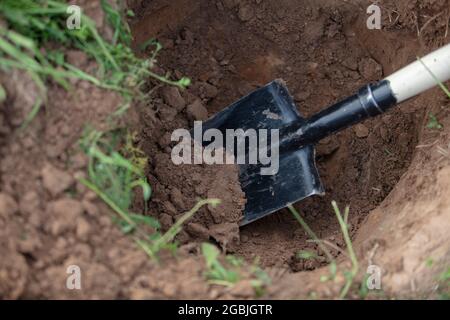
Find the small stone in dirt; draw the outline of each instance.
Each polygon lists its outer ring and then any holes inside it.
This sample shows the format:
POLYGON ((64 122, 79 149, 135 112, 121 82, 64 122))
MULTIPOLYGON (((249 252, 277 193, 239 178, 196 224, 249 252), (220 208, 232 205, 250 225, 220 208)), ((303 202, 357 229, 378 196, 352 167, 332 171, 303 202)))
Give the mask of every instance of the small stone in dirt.
POLYGON ((179 111, 183 110, 185 106, 185 101, 181 95, 178 88, 171 86, 165 86, 167 87, 163 87, 161 93, 165 102, 170 106, 175 108, 179 111))
POLYGON ((68 189, 74 183, 74 179, 70 174, 59 169, 49 164, 46 164, 41 171, 42 181, 43 179, 43 184, 47 191, 54 197, 58 196, 60 194, 64 191, 68 189))
POLYGON ((190 30, 186 29, 185 29, 181 32, 181 36, 182 38, 187 44, 192 45, 194 42, 194 35, 190 30))
POLYGON ((174 120, 178 113, 176 109, 165 105, 163 105, 160 109, 159 111, 161 120, 165 122, 169 122, 174 120))
POLYGON ((250 298, 254 297, 255 293, 251 280, 242 280, 235 284, 230 291, 230 294, 235 297, 242 298, 250 298))
POLYGON ((173 204, 169 201, 165 201, 163 204, 163 207, 165 211, 166 212, 170 215, 174 216, 178 214, 177 210, 173 204))
POLYGON ((187 225, 186 231, 191 235, 202 240, 208 240, 210 235, 209 230, 205 227, 200 224, 196 223, 191 223, 187 225))
POLYGON ((170 199, 172 203, 176 206, 177 209, 181 211, 184 210, 184 206, 185 206, 183 199, 184 199, 182 192, 178 189, 176 188, 172 188, 170 195, 170 199))
POLYGON ((51 234, 56 236, 60 235, 66 231, 75 228, 77 219, 83 214, 83 207, 81 202, 71 199, 66 198, 57 200, 49 204, 50 211, 51 215, 51 219, 49 219, 48 224, 51 234))
POLYGON ((369 129, 363 124, 359 124, 354 127, 354 128, 356 135, 359 138, 366 138, 369 134, 369 129))
POLYGON ((359 66, 358 64, 358 69, 360 73, 366 80, 371 81, 375 81, 381 79, 382 75, 382 68, 376 61, 371 58, 367 58, 360 61, 359 66))
POLYGON ((80 50, 68 50, 66 53, 66 59, 69 64, 73 65, 78 68, 82 68, 87 64, 88 60, 89 59, 87 54, 80 50))
POLYGON ((295 93, 294 100, 300 102, 306 101, 311 95, 311 92, 307 89, 303 89, 302 91, 296 94, 295 93))
POLYGON ((18 299, 21 295, 25 289, 27 282, 28 275, 29 269, 24 256, 16 251, 11 250, 8 248, 2 248, 1 252, 2 258, 0 261, 0 296, 3 299, 18 299))
POLYGON ((169 146, 170 145, 172 141, 171 140, 171 134, 170 132, 166 132, 158 141, 158 144, 162 147, 160 148, 165 148, 169 146))
POLYGON ((252 19, 254 15, 254 10, 252 6, 250 5, 244 5, 239 8, 238 16, 240 20, 244 22, 248 21, 252 19))
POLYGON ((240 243, 239 231, 239 227, 237 223, 223 223, 221 224, 214 225, 210 227, 210 233, 213 238, 220 244, 224 252, 234 252, 238 247, 240 243))
POLYGON ((215 98, 218 94, 218 89, 214 86, 206 82, 202 84, 200 88, 201 95, 205 98, 210 99, 215 98))
POLYGON ((87 241, 88 239, 89 234, 91 230, 90 224, 89 224, 87 220, 83 218, 78 218, 76 224, 76 234, 78 238, 79 239, 83 241, 87 241))
POLYGON ((6 218, 6 217, 14 215, 18 210, 18 206, 16 202, 12 197, 7 194, 3 193, 0 193, 0 217, 2 217, 6 218))
POLYGON ((340 147, 340 143, 338 139, 335 137, 329 137, 325 139, 324 139, 317 144, 316 148, 316 152, 318 156, 328 156, 334 153, 340 147))
POLYGON ((20 211, 25 214, 31 214, 35 211, 39 209, 40 205, 41 204, 39 195, 33 190, 26 192, 25 195, 20 199, 19 208, 20 206, 20 211))
POLYGON ((164 213, 159 216, 159 221, 163 230, 168 230, 173 224, 173 220, 171 216, 168 214, 164 213))
POLYGON ((214 58, 218 61, 220 62, 221 61, 225 58, 225 54, 223 50, 219 49, 217 49, 214 54, 214 58))
POLYGON ((223 0, 223 2, 224 6, 228 9, 232 9, 237 5, 237 1, 235 0, 223 0))
POLYGON ((192 120, 206 120, 208 117, 208 112, 206 108, 205 108, 200 100, 196 100, 196 101, 187 107, 187 113, 188 117, 192 120))

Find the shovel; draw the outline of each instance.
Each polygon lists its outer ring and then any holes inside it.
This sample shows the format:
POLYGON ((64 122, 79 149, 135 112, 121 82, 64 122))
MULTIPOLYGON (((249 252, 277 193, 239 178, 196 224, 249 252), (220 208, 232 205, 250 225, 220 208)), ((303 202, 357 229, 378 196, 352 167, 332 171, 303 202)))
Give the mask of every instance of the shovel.
POLYGON ((314 195, 323 195, 324 191, 315 162, 315 144, 322 139, 348 127, 384 113, 394 106, 411 98, 441 83, 450 79, 450 45, 446 45, 379 82, 365 86, 354 95, 322 111, 308 119, 302 117, 282 80, 276 80, 244 97, 203 123, 202 132, 211 129, 218 129, 221 133, 226 134, 227 129, 257 130, 262 129, 279 130, 279 142, 275 144, 279 151, 279 171, 272 175, 261 175, 262 164, 239 164, 239 180, 247 200, 243 218, 240 225, 244 226, 301 200, 314 195))

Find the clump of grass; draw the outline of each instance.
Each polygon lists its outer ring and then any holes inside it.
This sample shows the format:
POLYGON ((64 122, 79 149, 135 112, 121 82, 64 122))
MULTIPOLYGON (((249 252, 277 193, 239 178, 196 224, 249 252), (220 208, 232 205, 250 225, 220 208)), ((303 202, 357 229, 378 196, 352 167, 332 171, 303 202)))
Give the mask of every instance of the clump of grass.
POLYGON ((443 129, 443 127, 441 123, 439 123, 439 122, 434 114, 430 112, 429 115, 429 120, 427 126, 427 128, 431 129, 435 129, 439 130, 443 129))
POLYGON ((160 233, 159 230, 149 236, 139 237, 135 237, 135 240, 140 247, 148 254, 148 256, 158 261, 158 253, 164 249, 168 249, 174 253, 175 253, 177 246, 173 241, 176 236, 182 229, 183 224, 193 216, 202 207, 208 205, 215 207, 220 204, 221 201, 218 199, 208 199, 204 200, 201 200, 190 210, 182 215, 168 231, 163 234, 160 233))
MULTIPOLYGON (((340 293, 340 298, 343 299, 347 296, 350 289, 359 270, 359 264, 355 253, 353 247, 348 228, 348 224, 349 206, 346 207, 343 216, 335 201, 332 201, 332 206, 336 216, 347 247, 347 254, 350 259, 352 266, 350 271, 345 270, 344 273, 346 280, 345 284, 340 293)), ((299 223, 313 241, 318 244, 319 248, 325 253, 329 262, 330 276, 323 276, 320 280, 323 282, 335 279, 338 271, 337 265, 335 260, 326 246, 324 241, 320 240, 317 236, 304 220, 295 208, 289 204, 288 208, 299 223)), ((304 259, 312 259, 317 258, 315 254, 308 252, 300 252, 298 256, 304 259)))
POLYGON ((228 269, 219 261, 220 253, 217 247, 211 244, 207 243, 203 243, 201 248, 206 264, 207 270, 205 274, 210 283, 215 284, 226 286, 231 286, 240 280, 239 274, 236 270, 228 269))
POLYGON ((438 280, 439 282, 439 296, 441 300, 450 300, 450 266, 447 270, 440 275, 438 280))
POLYGON ((245 265, 244 260, 232 255, 227 255, 224 262, 220 262, 220 250, 215 246, 208 243, 203 243, 201 249, 205 260, 206 268, 205 276, 209 282, 209 283, 224 286, 231 287, 242 279, 244 272, 248 274, 249 273, 252 278, 251 283, 257 297, 264 295, 264 288, 271 283, 271 280, 267 273, 259 267, 259 261, 255 260, 248 270, 242 270, 245 265))
POLYGON ((350 258, 352 266, 350 271, 345 272, 346 279, 346 283, 344 287, 341 292, 340 298, 345 298, 348 292, 352 285, 354 280, 358 273, 359 269, 359 264, 355 253, 353 249, 353 245, 349 234, 348 225, 348 221, 349 207, 347 206, 344 212, 344 216, 342 216, 340 210, 335 201, 332 201, 332 205, 340 226, 347 248, 348 254, 350 258))
MULTIPOLYGON (((81 79, 103 88, 120 92, 127 101, 137 97, 143 99, 147 96, 142 89, 148 78, 152 77, 167 84, 177 86, 183 89, 191 83, 187 77, 176 81, 171 80, 166 76, 160 76, 151 71, 156 61, 156 55, 162 46, 155 43, 155 52, 153 56, 147 59, 138 58, 130 48, 131 34, 119 11, 113 8, 107 0, 101 0, 102 7, 114 31, 113 39, 109 42, 101 36, 93 20, 83 13, 81 17, 81 25, 79 29, 70 30, 65 23, 69 17, 67 1, 41 0, 1 0, 0 5, 0 21, 6 21, 5 25, 0 24, 0 70, 7 71, 17 69, 26 71, 36 84, 41 98, 38 106, 33 111, 29 118, 36 114, 41 106, 47 101, 47 81, 52 80, 66 89, 70 88, 70 79, 81 79), (67 62, 62 49, 79 49, 96 60, 98 68, 95 74, 89 74, 67 62)), ((5 91, 0 89, 0 98, 5 99, 5 91)))
POLYGON ((133 213, 129 211, 134 199, 134 190, 139 187, 142 191, 144 204, 150 199, 152 191, 144 172, 147 160, 143 152, 132 144, 133 133, 123 134, 119 132, 109 133, 109 136, 104 133, 92 129, 86 131, 80 142, 82 148, 89 158, 88 171, 88 179, 81 179, 82 183, 97 194, 100 198, 112 208, 119 218, 118 222, 123 232, 131 235, 138 245, 154 260, 158 260, 158 254, 161 250, 166 249, 175 252, 177 247, 173 240, 181 230, 183 224, 195 214, 203 206, 208 205, 217 206, 221 201, 216 199, 201 200, 189 211, 182 216, 167 232, 161 233, 159 221, 151 217, 133 213), (147 232, 145 227, 150 228, 152 232, 147 232), (125 136, 125 142, 120 140, 125 136))
MULTIPOLYGON (((320 240, 314 232, 293 206, 294 205, 289 205, 288 208, 291 212, 295 218, 308 235, 319 247, 323 251, 326 256, 329 263, 330 273, 330 277, 322 277, 321 280, 322 281, 334 280, 337 272, 337 267, 336 262, 333 256, 326 246, 325 246, 324 242, 320 240)), ((300 252, 297 257, 304 259, 312 259, 316 257, 315 253, 307 252, 300 252)))
POLYGON ((151 194, 151 188, 147 181, 144 172, 144 168, 138 166, 124 156, 116 150, 121 142, 120 139, 121 133, 117 132, 106 135, 102 132, 91 129, 87 129, 80 142, 80 146, 89 158, 88 169, 89 180, 84 179, 82 182, 92 189, 122 217, 122 219, 131 225, 135 225, 133 221, 126 213, 133 201, 133 190, 139 186, 142 190, 144 201, 149 201, 151 194))

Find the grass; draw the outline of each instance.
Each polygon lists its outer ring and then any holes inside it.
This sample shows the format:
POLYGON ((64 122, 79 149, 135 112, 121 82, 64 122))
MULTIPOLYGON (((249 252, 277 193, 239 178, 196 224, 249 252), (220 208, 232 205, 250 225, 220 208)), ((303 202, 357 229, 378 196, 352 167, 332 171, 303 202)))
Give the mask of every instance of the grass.
POLYGON ((215 246, 211 244, 207 243, 203 243, 201 248, 205 261, 207 270, 206 272, 206 276, 210 283, 215 284, 226 286, 231 286, 240 280, 239 273, 235 270, 228 269, 224 267, 222 263, 219 261, 220 253, 219 249, 215 246))
MULTIPOLYGON (((41 98, 40 102, 33 110, 26 122, 30 122, 47 100, 47 84, 51 80, 69 91, 70 87, 70 79, 81 79, 103 88, 119 92, 128 100, 135 98, 145 99, 146 95, 142 89, 148 78, 154 78, 167 84, 176 86, 183 89, 191 83, 187 77, 174 82, 167 77, 158 75, 150 70, 155 64, 157 54, 162 47, 154 42, 155 54, 148 59, 141 59, 136 56, 130 47, 132 37, 121 13, 113 8, 107 0, 102 0, 101 4, 106 16, 114 31, 114 35, 111 42, 104 39, 98 31, 94 22, 85 14, 81 14, 81 29, 69 30, 66 25, 68 6, 65 1, 43 0, 1 0, 0 5, 0 18, 6 22, 7 26, 0 26, 0 70, 9 71, 16 69, 22 70, 28 74, 36 84, 41 98), (84 52, 91 58, 96 60, 98 67, 95 74, 89 74, 71 64, 66 61, 64 51, 60 49, 76 49, 84 52)), ((6 99, 6 91, 1 87, 0 92, 0 101, 6 99)))
POLYGON ((439 130, 443 129, 443 128, 442 124, 440 124, 435 115, 430 112, 429 115, 429 120, 427 126, 427 128, 431 129, 435 129, 439 130))
MULTIPOLYGON (((155 79, 160 82, 184 89, 191 83, 186 77, 176 81, 170 79, 168 75, 159 75, 150 70, 155 66, 157 55, 163 46, 151 39, 147 42, 147 47, 153 47, 153 54, 147 59, 138 58, 130 47, 132 38, 128 25, 124 22, 124 14, 111 5, 111 1, 101 0, 100 5, 113 32, 111 41, 103 38, 94 21, 82 13, 80 28, 72 30, 67 27, 66 23, 69 16, 66 1, 58 0, 1 0, 0 5, 0 19, 6 22, 0 26, 0 69, 7 72, 18 69, 27 73, 35 83, 39 91, 39 98, 19 129, 25 130, 47 101, 47 86, 52 82, 67 90, 71 89, 71 79, 81 79, 101 88, 118 92, 124 101, 111 116, 122 116, 128 109, 132 101, 136 99, 146 100, 149 96, 143 91, 149 79, 155 79), (67 62, 65 52, 69 49, 82 51, 92 60, 96 61, 97 68, 90 74, 67 62)), ((134 146, 135 134, 122 130, 103 132, 87 128, 80 141, 80 146, 89 158, 88 171, 88 178, 80 179, 82 183, 97 194, 116 214, 116 220, 123 232, 131 235, 136 242, 150 257, 157 260, 159 252, 163 249, 175 250, 174 238, 180 232, 182 224, 203 206, 208 204, 214 206, 220 203, 218 199, 200 200, 194 208, 185 214, 165 233, 161 233, 159 223, 156 219, 131 212, 130 208, 135 201, 136 190, 140 189, 144 209, 153 192, 145 176, 146 156, 140 149, 134 146)), ((0 85, 0 101, 4 101, 8 98, 6 91, 0 85)))
POLYGON ((335 201, 332 201, 332 205, 340 226, 347 248, 348 254, 349 254, 352 266, 351 270, 345 273, 346 279, 346 283, 344 287, 341 292, 340 297, 341 299, 346 297, 352 285, 354 280, 357 275, 359 270, 359 266, 357 258, 353 248, 352 242, 349 234, 348 225, 348 221, 349 207, 347 206, 344 212, 344 216, 342 216, 340 210, 335 201))
POLYGON ((138 245, 154 260, 158 262, 158 253, 165 248, 175 253, 177 247, 173 240, 181 230, 183 224, 195 214, 202 206, 209 205, 216 206, 220 203, 219 199, 200 200, 191 210, 187 212, 165 233, 160 233, 160 223, 152 217, 134 213, 129 210, 134 201, 135 189, 140 188, 142 193, 144 206, 150 198, 152 191, 144 173, 147 160, 143 152, 132 144, 133 133, 124 134, 118 131, 106 134, 92 129, 86 131, 80 142, 82 148, 89 158, 88 169, 88 178, 80 180, 83 184, 96 193, 117 215, 119 224, 123 232, 131 235, 138 245), (126 137, 125 141, 121 141, 124 136, 126 137), (127 158, 122 154, 128 154, 127 158))
MULTIPOLYGON (((288 208, 291 212, 295 218, 308 235, 318 246, 325 254, 327 258, 329 263, 330 273, 330 277, 324 277, 320 280, 323 281, 334 280, 337 270, 337 265, 335 260, 333 256, 326 246, 323 241, 321 241, 298 212, 292 205, 289 205, 288 208)), ((302 259, 311 259, 316 257, 316 254, 309 252, 299 252, 298 257, 302 259)))
MULTIPOLYGON (((81 28, 77 30, 69 30, 65 25, 67 17, 67 4, 63 1, 44 0, 40 1, 20 0, 7 0, 0 3, 0 14, 8 23, 10 29, 0 28, 0 68, 7 70, 14 68, 23 69, 30 75, 40 89, 42 99, 38 101, 22 126, 22 130, 30 123, 46 100, 46 84, 52 80, 66 89, 70 89, 69 78, 81 79, 103 88, 119 92, 126 102, 118 108, 115 116, 124 114, 128 108, 132 99, 147 99, 142 87, 150 77, 167 84, 176 86, 183 89, 191 83, 187 77, 174 82, 165 76, 157 75, 151 71, 161 47, 157 42, 151 41, 156 50, 149 59, 139 59, 130 48, 132 37, 129 29, 123 18, 122 13, 117 10, 106 0, 101 0, 101 5, 114 32, 113 39, 109 43, 100 34, 92 20, 86 15, 81 15, 81 28), (50 43, 56 43, 61 47, 81 50, 97 62, 98 68, 95 74, 89 74, 66 62, 64 53, 59 50, 48 49, 50 43)), ((79 144, 89 157, 88 174, 89 178, 81 181, 92 190, 117 213, 122 230, 126 233, 132 233, 135 240, 152 258, 156 258, 157 254, 161 249, 171 247, 171 242, 180 230, 182 223, 198 210, 200 206, 207 204, 216 205, 216 199, 202 201, 182 218, 165 234, 160 234, 160 225, 155 219, 128 211, 134 201, 135 189, 140 187, 145 207, 153 192, 144 175, 147 159, 144 153, 133 145, 134 136, 130 133, 114 132, 105 133, 87 129, 79 144), (154 232, 149 235, 144 232, 142 226, 151 227, 154 232), (121 150, 117 151, 121 144, 121 150)))
POLYGON ((441 300, 450 300, 450 266, 449 268, 439 276, 439 296, 441 300))
MULTIPOLYGON (((347 206, 344 211, 343 216, 336 202, 332 200, 332 206, 340 227, 347 249, 347 256, 349 257, 352 266, 350 270, 344 270, 344 275, 346 280, 339 296, 342 299, 346 298, 354 282, 359 270, 359 264, 355 253, 353 247, 348 228, 348 223, 349 207, 347 206)), ((314 232, 308 225, 295 208, 289 204, 288 208, 304 230, 313 241, 318 244, 319 248, 324 252, 328 259, 330 271, 330 276, 323 276, 320 280, 323 282, 335 279, 338 271, 336 261, 326 246, 326 242, 320 240, 314 232)), ((316 258, 316 254, 306 251, 298 252, 298 257, 304 259, 312 259, 316 258)))
POLYGON ((124 157, 121 153, 116 150, 120 142, 121 132, 116 132, 107 134, 91 129, 87 129, 80 141, 80 145, 82 149, 87 155, 89 160, 88 167, 88 175, 89 179, 82 179, 81 181, 92 190, 104 201, 131 227, 135 227, 136 223, 129 215, 128 210, 133 202, 134 188, 141 187, 144 201, 149 201, 151 194, 151 188, 144 174, 144 168, 137 165, 131 160, 124 157))
POLYGON ((260 268, 258 259, 255 260, 248 270, 244 270, 245 264, 243 260, 232 255, 227 255, 224 262, 220 261, 221 254, 219 250, 216 246, 209 243, 203 243, 201 247, 203 257, 205 258, 206 268, 205 276, 209 283, 222 286, 231 287, 244 278, 243 277, 244 272, 252 278, 250 282, 254 290, 256 297, 260 297, 264 294, 264 290, 266 286, 270 285, 271 280, 265 271, 260 268))

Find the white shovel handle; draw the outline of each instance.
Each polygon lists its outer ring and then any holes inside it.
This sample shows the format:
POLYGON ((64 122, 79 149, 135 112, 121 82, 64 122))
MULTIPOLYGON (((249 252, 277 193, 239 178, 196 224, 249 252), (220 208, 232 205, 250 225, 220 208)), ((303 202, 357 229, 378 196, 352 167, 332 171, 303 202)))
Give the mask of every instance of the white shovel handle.
POLYGON ((438 85, 436 78, 441 82, 444 82, 450 79, 450 44, 449 44, 431 53, 417 61, 405 67, 386 78, 390 83, 393 94, 397 100, 397 103, 400 103, 438 85))

